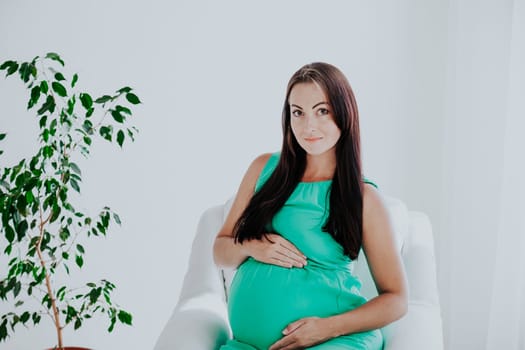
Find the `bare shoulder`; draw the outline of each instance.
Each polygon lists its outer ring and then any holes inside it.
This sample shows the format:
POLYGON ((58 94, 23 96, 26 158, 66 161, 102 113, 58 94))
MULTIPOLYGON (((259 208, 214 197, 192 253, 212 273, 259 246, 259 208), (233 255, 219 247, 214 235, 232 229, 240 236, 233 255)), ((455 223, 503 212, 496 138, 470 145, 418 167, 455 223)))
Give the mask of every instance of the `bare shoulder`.
POLYGON ((249 167, 254 169, 257 173, 258 176, 268 161, 272 154, 273 153, 265 153, 258 156, 253 160, 251 166, 249 167))
POLYGON ((251 185, 254 185, 258 178, 261 172, 268 161, 272 153, 265 153, 258 156, 253 160, 248 169, 245 175, 245 177, 251 185))
POLYGON ((365 183, 363 187, 363 225, 366 231, 366 227, 369 226, 375 222, 384 220, 388 220, 388 215, 386 205, 383 196, 379 190, 372 185, 365 183))
POLYGON ((363 188, 363 208, 365 208, 365 206, 375 206, 379 205, 384 204, 384 201, 380 192, 377 188, 372 185, 368 183, 364 183, 363 188))

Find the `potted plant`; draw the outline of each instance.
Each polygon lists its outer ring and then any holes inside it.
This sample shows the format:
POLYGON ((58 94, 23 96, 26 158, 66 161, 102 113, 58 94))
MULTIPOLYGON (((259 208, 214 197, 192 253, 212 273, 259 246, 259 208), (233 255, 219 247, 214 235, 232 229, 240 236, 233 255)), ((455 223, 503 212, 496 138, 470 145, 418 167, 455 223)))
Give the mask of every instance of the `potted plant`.
MULTIPOLYGON (((49 53, 43 57, 36 57, 29 62, 6 61, 0 65, 0 70, 5 71, 7 76, 18 75, 29 91, 28 109, 36 110, 37 120, 39 127, 39 149, 33 157, 21 160, 13 167, 4 167, 0 161, 0 252, 8 266, 0 266, 0 299, 2 303, 12 301, 12 311, 0 316, 0 342, 5 340, 20 325, 37 325, 46 314, 56 327, 57 343, 54 349, 65 349, 62 338, 62 330, 71 324, 76 330, 83 325, 84 321, 99 313, 105 314, 109 319, 109 332, 113 331, 116 322, 132 325, 132 315, 112 301, 111 295, 116 285, 105 279, 73 287, 64 282, 70 274, 76 273, 84 265, 85 249, 81 241, 106 235, 112 223, 121 224, 119 216, 108 207, 104 207, 97 215, 91 216, 76 209, 70 198, 74 191, 80 193, 82 174, 78 162, 79 155, 88 157, 93 140, 102 139, 123 147, 125 140, 133 140, 137 129, 128 125, 128 120, 132 115, 131 106, 141 103, 130 87, 123 87, 114 93, 95 98, 86 92, 77 92, 78 77, 75 73, 69 80, 64 73, 65 63, 57 53, 49 53)), ((0 132, 0 142, 7 135, 0 132)), ((4 151, 0 146, 0 156, 4 151)))

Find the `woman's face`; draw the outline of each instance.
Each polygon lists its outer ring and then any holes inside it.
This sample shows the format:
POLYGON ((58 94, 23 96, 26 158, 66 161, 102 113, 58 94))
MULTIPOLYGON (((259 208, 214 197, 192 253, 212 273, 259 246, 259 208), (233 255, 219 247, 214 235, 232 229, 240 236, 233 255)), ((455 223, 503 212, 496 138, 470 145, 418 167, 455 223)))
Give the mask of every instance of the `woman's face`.
POLYGON ((331 105, 327 96, 318 84, 314 83, 298 83, 292 87, 288 100, 290 107, 291 129, 298 143, 308 154, 315 155, 319 155, 324 153, 333 149, 341 134, 341 132, 335 122, 331 105))

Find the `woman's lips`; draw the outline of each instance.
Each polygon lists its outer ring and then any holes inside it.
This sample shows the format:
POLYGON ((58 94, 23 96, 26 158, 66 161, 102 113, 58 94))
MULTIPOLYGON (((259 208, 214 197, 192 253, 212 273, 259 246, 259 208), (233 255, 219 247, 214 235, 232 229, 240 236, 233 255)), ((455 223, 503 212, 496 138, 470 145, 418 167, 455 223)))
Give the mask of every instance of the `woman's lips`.
POLYGON ((321 139, 321 137, 317 137, 313 138, 305 138, 305 141, 309 142, 313 142, 317 141, 321 139))

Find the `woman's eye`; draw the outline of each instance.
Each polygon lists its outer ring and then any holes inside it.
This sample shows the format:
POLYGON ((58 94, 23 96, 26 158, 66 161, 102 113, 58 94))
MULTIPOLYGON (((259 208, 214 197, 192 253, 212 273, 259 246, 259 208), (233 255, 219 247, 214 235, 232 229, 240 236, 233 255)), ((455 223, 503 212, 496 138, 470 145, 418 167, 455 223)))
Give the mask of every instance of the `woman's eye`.
POLYGON ((322 108, 318 110, 318 114, 321 115, 325 115, 329 114, 329 110, 325 108, 322 108))
POLYGON ((296 117, 300 117, 302 115, 302 111, 298 110, 294 110, 293 112, 292 110, 292 115, 296 117))

